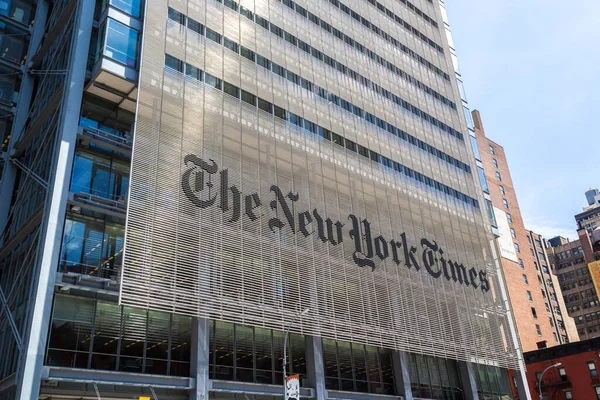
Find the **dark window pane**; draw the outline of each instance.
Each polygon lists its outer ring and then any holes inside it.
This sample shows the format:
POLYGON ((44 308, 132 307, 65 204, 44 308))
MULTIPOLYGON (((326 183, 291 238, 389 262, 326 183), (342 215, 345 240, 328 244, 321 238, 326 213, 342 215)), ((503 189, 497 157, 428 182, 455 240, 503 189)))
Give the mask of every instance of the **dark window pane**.
POLYGON ((247 18, 251 20, 253 20, 253 13, 248 9, 242 6, 240 6, 240 13, 247 18))
POLYGON ((186 16, 181 13, 170 7, 168 9, 168 18, 172 20, 177 22, 182 25, 185 25, 185 17, 186 16))
POLYGON ((201 35, 204 35, 204 26, 198 22, 190 18, 188 20, 188 28, 193 31, 201 35))
POLYGON ((241 99, 245 102, 247 103, 255 106, 256 104, 256 96, 250 93, 243 90, 241 90, 241 99))
POLYGON ((259 55, 256 55, 256 63, 267 69, 270 69, 270 61, 263 57, 259 55))
POLYGON ((234 97, 239 98, 240 96, 239 92, 239 88, 227 82, 223 82, 223 91, 228 94, 234 97))
POLYGON ((183 72, 183 62, 176 58, 170 55, 166 54, 165 57, 165 65, 169 68, 171 68, 179 72, 183 72))
POLYGON ((239 53, 239 45, 235 42, 231 40, 226 37, 223 38, 223 43, 225 47, 237 53, 239 53))
POLYGON ((241 46, 241 50, 240 54, 244 57, 254 62, 255 60, 255 53, 251 50, 243 46, 241 46))
POLYGON ((238 10, 238 5, 235 1, 231 0, 224 0, 224 5, 236 11, 238 10))
POLYGON ((285 110, 275 105, 274 106, 274 114, 275 116, 284 120, 286 120, 287 119, 285 110))
POLYGON ((222 87, 222 83, 221 79, 218 78, 211 75, 207 73, 205 73, 205 80, 206 84, 212 87, 214 87, 218 89, 221 89, 222 87))
POLYGON ((186 63, 186 75, 191 77, 197 80, 202 80, 202 71, 199 69, 191 65, 186 63))
POLYGON ((272 114, 273 113, 273 109, 272 104, 260 98, 258 98, 258 107, 262 110, 272 114))
POLYGON ((221 34, 218 33, 207 27, 206 28, 206 37, 220 44, 222 39, 222 38, 221 34))

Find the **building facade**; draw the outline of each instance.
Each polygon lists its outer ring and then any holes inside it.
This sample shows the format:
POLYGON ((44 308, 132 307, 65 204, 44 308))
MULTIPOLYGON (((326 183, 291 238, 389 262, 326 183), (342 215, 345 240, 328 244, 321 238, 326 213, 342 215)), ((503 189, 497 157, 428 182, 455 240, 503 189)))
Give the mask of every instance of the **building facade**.
POLYGON ((550 240, 553 266, 553 270, 559 281, 568 313, 575 321, 579 335, 582 340, 598 337, 600 333, 600 304, 598 298, 598 293, 600 281, 598 274, 599 267, 597 262, 600 258, 600 230, 597 226, 600 222, 600 209, 595 199, 597 190, 591 190, 585 193, 589 204, 583 212, 576 215, 577 233, 579 238, 573 242, 560 236, 550 240))
MULTIPOLYGON (((0 399, 73 398, 265 399, 282 396, 285 366, 289 374, 299 375, 302 397, 321 399, 464 399, 511 398, 509 375, 523 376, 523 362, 492 234, 496 224, 484 178, 475 171, 481 163, 442 0, 343 2, 196 0, 116 1, 40 1, 37 6, 26 66, 30 83, 20 94, 0 190, 0 284, 3 307, 0 330, 0 399)), ((527 384, 523 379, 521 398, 527 398, 527 384)))
POLYGON ((600 379, 598 375, 598 368, 600 368, 600 359, 599 355, 600 345, 600 340, 595 338, 524 353, 527 367, 527 376, 532 398, 540 398, 540 388, 544 399, 563 400, 581 399, 592 400, 600 399, 600 379))
POLYGON ((520 341, 524 351, 530 351, 543 347, 567 343, 578 338, 569 338, 564 320, 566 316, 559 303, 557 293, 560 289, 555 287, 552 278, 543 238, 539 235, 526 229, 524 225, 505 152, 502 146, 486 137, 480 113, 476 110, 472 112, 483 168, 478 171, 485 176, 488 190, 500 229, 500 236, 498 240, 502 266, 506 279, 507 287, 515 318, 520 341))

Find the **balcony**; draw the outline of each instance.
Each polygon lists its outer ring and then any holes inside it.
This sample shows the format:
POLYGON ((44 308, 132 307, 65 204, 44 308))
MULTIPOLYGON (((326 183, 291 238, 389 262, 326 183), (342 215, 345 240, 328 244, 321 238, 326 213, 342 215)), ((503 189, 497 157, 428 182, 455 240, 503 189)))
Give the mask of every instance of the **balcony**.
MULTIPOLYGON (((546 389, 551 390, 568 388, 572 386, 568 375, 560 375, 559 371, 555 369, 553 370, 549 370, 545 373, 542 385, 543 391, 546 392, 546 389)), ((538 387, 535 389, 539 391, 538 387)))
POLYGON ((128 132, 120 132, 110 131, 93 127, 84 127, 80 126, 78 132, 78 145, 85 147, 96 147, 108 149, 108 150, 126 155, 131 157, 132 145, 132 135, 128 132))

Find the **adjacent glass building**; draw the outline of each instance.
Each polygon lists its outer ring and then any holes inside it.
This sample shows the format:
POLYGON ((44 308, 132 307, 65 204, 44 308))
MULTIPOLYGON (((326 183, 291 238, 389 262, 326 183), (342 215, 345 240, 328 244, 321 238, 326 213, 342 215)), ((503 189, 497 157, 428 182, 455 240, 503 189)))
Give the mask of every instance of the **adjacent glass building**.
POLYGON ((496 226, 442 0, 311 1, 269 0, 38 1, 35 5, 15 3, 0 9, 5 32, 7 73, 0 76, 7 101, 15 102, 5 128, 0 199, 0 399, 70 398, 269 399, 282 396, 285 330, 289 329, 287 373, 300 375, 302 397, 318 399, 511 399, 510 384, 527 389, 520 377, 523 365, 492 237, 496 226))

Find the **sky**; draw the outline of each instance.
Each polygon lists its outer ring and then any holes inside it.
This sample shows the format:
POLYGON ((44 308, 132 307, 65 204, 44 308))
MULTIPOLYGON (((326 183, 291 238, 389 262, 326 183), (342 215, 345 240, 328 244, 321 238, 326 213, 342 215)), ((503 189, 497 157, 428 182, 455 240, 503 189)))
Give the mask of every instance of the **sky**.
POLYGON ((584 192, 591 187, 600 189, 600 0, 446 0, 446 5, 451 29, 470 108, 480 110, 487 137, 502 145, 505 149, 525 227, 548 238, 559 235, 577 240, 574 215, 587 205, 584 192))

